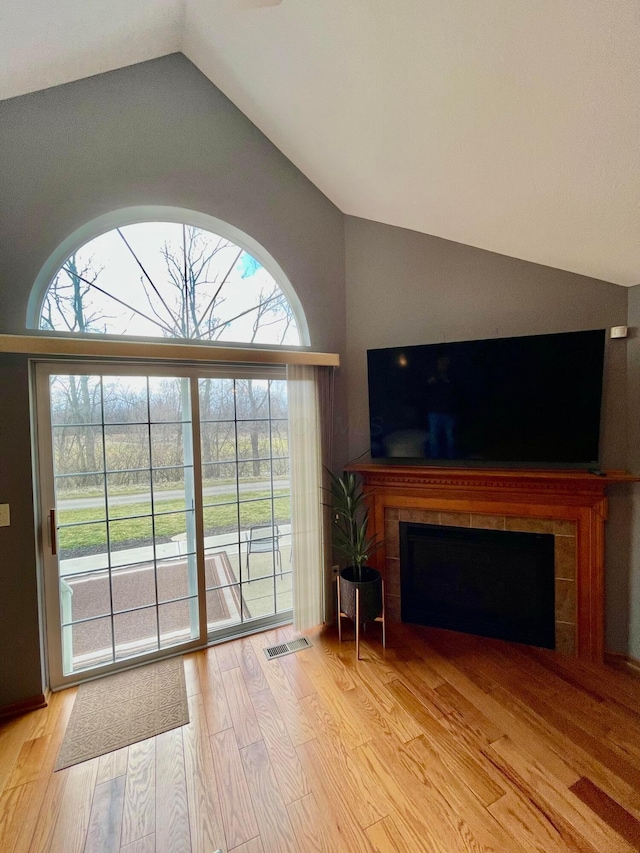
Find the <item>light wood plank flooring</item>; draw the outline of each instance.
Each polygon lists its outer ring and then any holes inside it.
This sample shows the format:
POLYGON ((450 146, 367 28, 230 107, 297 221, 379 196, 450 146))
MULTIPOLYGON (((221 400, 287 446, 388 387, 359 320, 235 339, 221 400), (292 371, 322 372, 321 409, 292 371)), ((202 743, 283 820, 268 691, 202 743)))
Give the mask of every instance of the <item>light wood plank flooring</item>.
POLYGON ((389 648, 383 653, 375 625, 363 646, 363 660, 356 661, 352 640, 339 645, 333 628, 315 634, 314 648, 268 663, 261 648, 294 636, 291 627, 236 641, 184 657, 190 710, 190 725, 57 773, 51 772, 74 700, 75 689, 55 694, 49 707, 0 726, 0 852, 5 853, 182 853, 210 853, 220 847, 227 853, 420 853, 623 853, 640 850, 640 680, 619 671, 583 665, 552 653, 440 631, 403 626, 392 627, 389 648))

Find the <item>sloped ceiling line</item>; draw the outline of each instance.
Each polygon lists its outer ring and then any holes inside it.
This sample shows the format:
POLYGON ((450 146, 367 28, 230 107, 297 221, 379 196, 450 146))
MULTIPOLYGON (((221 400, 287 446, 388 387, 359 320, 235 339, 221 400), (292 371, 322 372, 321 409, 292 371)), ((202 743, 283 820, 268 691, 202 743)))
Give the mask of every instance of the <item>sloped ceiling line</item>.
POLYGON ((640 4, 619 0, 588 4, 564 0, 486 0, 481 4, 459 0, 283 0, 277 5, 258 0, 82 0, 5 0, 0 11, 0 98, 11 97, 181 50, 344 212, 624 285, 640 282, 640 116, 637 94, 640 89, 640 4))

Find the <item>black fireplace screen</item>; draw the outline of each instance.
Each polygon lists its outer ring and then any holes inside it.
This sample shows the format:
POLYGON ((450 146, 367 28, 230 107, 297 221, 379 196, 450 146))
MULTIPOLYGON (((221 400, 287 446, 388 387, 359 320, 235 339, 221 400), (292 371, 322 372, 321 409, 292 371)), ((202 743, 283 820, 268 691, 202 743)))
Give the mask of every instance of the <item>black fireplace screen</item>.
POLYGON ((400 522, 401 602, 403 621, 443 628, 550 648, 555 648, 554 535, 465 528, 400 522))

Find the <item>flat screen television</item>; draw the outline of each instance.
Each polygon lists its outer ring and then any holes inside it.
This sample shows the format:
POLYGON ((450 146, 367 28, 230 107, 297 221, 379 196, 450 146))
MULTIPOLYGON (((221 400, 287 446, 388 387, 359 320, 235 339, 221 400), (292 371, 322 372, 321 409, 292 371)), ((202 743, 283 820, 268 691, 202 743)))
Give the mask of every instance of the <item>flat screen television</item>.
POLYGON ((417 460, 423 463, 442 464, 598 468, 605 339, 605 329, 588 331, 368 350, 368 374, 372 457, 417 460))

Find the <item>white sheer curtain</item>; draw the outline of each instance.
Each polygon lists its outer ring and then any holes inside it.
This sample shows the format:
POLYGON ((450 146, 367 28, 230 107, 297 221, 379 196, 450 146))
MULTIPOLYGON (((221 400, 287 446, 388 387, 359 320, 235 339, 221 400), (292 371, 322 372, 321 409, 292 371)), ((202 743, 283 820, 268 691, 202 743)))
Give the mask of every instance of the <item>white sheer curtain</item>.
POLYGON ((324 621, 326 556, 329 543, 323 531, 328 516, 323 504, 324 458, 329 459, 332 424, 332 371, 312 366, 289 365, 287 369, 289 425, 292 535, 293 597, 294 626, 298 631, 310 628, 324 621))

